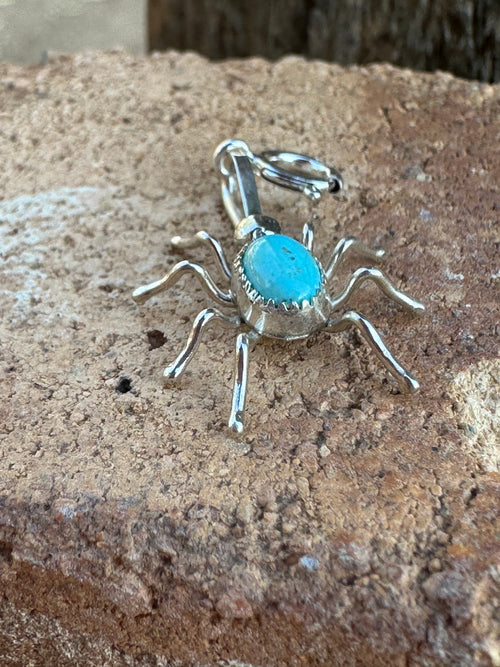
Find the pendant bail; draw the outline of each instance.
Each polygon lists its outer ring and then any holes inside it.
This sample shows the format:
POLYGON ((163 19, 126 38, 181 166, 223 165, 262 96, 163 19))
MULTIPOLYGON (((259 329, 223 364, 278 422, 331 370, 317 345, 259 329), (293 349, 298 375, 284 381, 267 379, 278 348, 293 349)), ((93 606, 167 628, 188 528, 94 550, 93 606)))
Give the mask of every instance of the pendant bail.
POLYGON ((246 143, 240 140, 226 140, 217 147, 214 153, 215 165, 221 176, 221 188, 223 203, 236 231, 236 238, 243 240, 250 234, 254 236, 264 233, 279 233, 280 227, 277 221, 267 216, 263 217, 255 179, 255 173, 266 180, 284 188, 299 191, 314 202, 318 201, 325 192, 336 193, 342 189, 343 181, 338 171, 314 158, 294 152, 269 150, 259 154, 253 154, 246 143))

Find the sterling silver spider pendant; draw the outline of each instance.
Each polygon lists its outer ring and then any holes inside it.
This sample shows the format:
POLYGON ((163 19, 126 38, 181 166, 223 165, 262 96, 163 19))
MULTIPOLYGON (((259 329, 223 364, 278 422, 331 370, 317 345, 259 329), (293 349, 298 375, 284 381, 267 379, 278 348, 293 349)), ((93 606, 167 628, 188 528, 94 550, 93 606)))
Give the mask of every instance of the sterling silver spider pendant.
POLYGON ((324 192, 337 193, 342 187, 342 178, 336 170, 308 156, 282 151, 268 151, 256 156, 242 140, 228 140, 218 145, 214 155, 215 166, 220 173, 223 203, 235 227, 235 238, 244 244, 230 266, 218 241, 204 230, 189 238, 174 237, 171 244, 177 248, 191 248, 201 244, 207 244, 213 252, 227 286, 221 289, 202 265, 186 260, 180 261, 160 280, 138 288, 133 293, 134 302, 141 304, 154 295, 172 286, 185 273, 194 274, 210 297, 228 312, 212 307, 205 308, 196 316, 185 347, 174 362, 164 370, 164 376, 171 379, 179 377, 195 354, 204 328, 213 320, 228 327, 244 329, 237 335, 233 394, 229 427, 239 434, 243 431, 250 344, 262 336, 288 340, 303 339, 320 330, 335 333, 355 326, 403 392, 415 392, 419 387, 418 382, 393 356, 370 321, 360 313, 350 310, 335 319, 333 313, 347 304, 352 295, 368 280, 374 282, 386 296, 415 314, 421 314, 425 309, 421 303, 394 287, 382 271, 372 267, 359 268, 352 275, 345 288, 337 295, 328 294, 327 285, 349 250, 375 263, 386 255, 382 248, 371 249, 353 237, 345 237, 337 243, 328 261, 323 266, 313 254, 314 228, 310 221, 304 225, 301 243, 281 233, 280 224, 274 219, 262 214, 255 178, 256 174, 280 186, 299 191, 314 201, 319 199, 324 192))

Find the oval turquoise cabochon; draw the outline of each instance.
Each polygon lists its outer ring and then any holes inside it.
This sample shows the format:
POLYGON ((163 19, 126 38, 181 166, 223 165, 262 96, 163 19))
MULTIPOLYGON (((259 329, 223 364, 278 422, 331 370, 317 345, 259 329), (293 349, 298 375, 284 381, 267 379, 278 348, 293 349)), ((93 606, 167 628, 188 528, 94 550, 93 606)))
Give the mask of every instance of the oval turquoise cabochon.
POLYGON ((305 300, 310 302, 320 289, 322 282, 322 275, 317 261, 303 245, 294 239, 280 234, 273 234, 259 237, 249 244, 242 259, 242 263, 245 274, 254 289, 265 299, 272 299, 276 304, 281 303, 289 304, 293 302, 300 304, 305 300))

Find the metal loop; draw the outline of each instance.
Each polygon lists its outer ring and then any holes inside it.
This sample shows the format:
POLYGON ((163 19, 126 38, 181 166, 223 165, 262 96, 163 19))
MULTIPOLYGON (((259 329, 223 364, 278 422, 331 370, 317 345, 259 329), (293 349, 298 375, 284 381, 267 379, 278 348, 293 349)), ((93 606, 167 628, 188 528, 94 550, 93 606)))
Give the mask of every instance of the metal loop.
POLYGON ((255 181, 253 164, 254 156, 245 142, 238 140, 230 140, 220 143, 214 153, 214 163, 221 176, 221 190, 223 202, 227 212, 236 230, 241 221, 251 215, 261 214, 260 202, 255 181))
POLYGON ((337 170, 312 157, 294 152, 268 150, 256 156, 258 162, 257 167, 261 176, 267 180, 283 187, 301 192, 314 201, 318 201, 324 192, 337 193, 343 188, 343 182, 341 176, 337 170))
POLYGON ((236 229, 241 221, 249 216, 261 213, 260 204, 252 172, 281 187, 301 192, 313 201, 318 201, 324 192, 337 193, 343 188, 343 181, 338 171, 314 158, 294 152, 269 150, 265 151, 260 154, 253 154, 246 143, 240 140, 226 140, 217 147, 214 153, 215 165, 221 176, 221 186, 223 203, 236 229))

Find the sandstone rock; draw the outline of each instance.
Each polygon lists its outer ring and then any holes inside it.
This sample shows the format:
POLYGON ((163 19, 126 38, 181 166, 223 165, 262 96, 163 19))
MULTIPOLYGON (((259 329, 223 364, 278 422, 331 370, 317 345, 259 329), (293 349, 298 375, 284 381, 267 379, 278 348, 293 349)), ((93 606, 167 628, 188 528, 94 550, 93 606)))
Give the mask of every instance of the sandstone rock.
MULTIPOLYGON (((346 68, 291 57, 272 65, 262 60, 210 64, 198 56, 169 54, 143 59, 109 53, 61 57, 37 69, 0 65, 0 229, 2 250, 0 429, 0 652, 3 664, 112 665, 214 664, 235 659, 257 665, 387 665, 500 664, 499 626, 498 452, 499 172, 500 88, 382 66, 346 68), (352 303, 378 326, 392 350, 421 380, 419 395, 400 396, 373 355, 353 333, 286 344, 270 341, 257 345, 251 359, 247 433, 239 439, 227 432, 234 334, 225 330, 211 329, 183 381, 163 389, 161 371, 183 345, 191 320, 208 300, 189 280, 138 309, 129 298, 132 288, 163 273, 176 259, 168 243, 172 235, 208 229, 234 254, 231 226, 222 208, 210 154, 219 140, 240 136, 256 149, 288 147, 319 156, 341 168, 347 185, 343 199, 320 202, 317 248, 326 252, 340 235, 351 234, 388 249, 386 270, 396 284, 427 303, 424 319, 414 321, 369 286, 352 303)), ((263 205, 294 236, 312 213, 307 201, 262 185, 263 205)))

